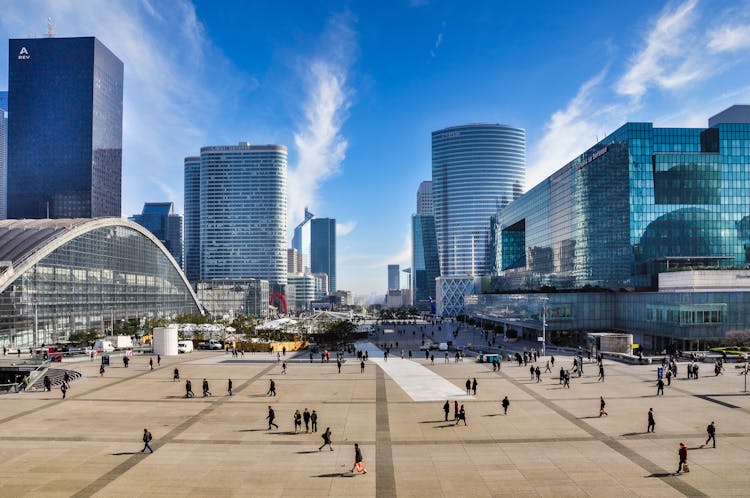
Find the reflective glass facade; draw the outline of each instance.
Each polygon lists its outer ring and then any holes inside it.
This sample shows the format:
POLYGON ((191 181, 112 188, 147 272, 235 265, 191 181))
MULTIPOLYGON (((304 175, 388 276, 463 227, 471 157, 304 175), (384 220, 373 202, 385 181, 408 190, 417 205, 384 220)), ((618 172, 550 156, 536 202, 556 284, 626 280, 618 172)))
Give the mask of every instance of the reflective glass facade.
POLYGON ((443 129, 432 133, 432 194, 441 273, 447 276, 481 275, 486 273, 488 234, 490 218, 500 207, 514 200, 523 192, 525 180, 525 130, 517 128, 493 124, 474 124, 443 129))
POLYGON ((310 264, 312 273, 324 273, 328 275, 328 291, 336 291, 336 220, 331 218, 315 218, 310 221, 310 264))
POLYGON ((436 288, 435 279, 440 276, 440 271, 434 220, 434 215, 412 215, 412 249, 413 301, 414 305, 422 309, 429 309, 429 298, 436 298, 436 288))
POLYGON ((251 146, 245 142, 235 146, 214 146, 201 148, 200 183, 200 269, 201 281, 217 278, 254 278, 268 280, 270 284, 285 285, 287 277, 286 242, 287 214, 287 147, 272 145, 251 146))
POLYGON ((200 280, 200 178, 201 162, 200 157, 187 157, 184 161, 184 260, 183 269, 188 280, 194 285, 200 280))
POLYGON ((585 286, 654 288, 658 272, 688 267, 716 268, 745 267, 750 259, 750 124, 721 123, 707 129, 656 128, 650 123, 627 123, 512 203, 499 210, 495 237, 502 278, 495 281, 498 289, 533 289, 546 285, 563 289, 580 288, 585 286))
POLYGON ((8 92, 0 92, 0 219, 5 219, 7 216, 7 148, 8 116, 7 112, 8 104, 8 92))
POLYGON ((215 317, 232 319, 237 316, 251 316, 267 318, 269 309, 269 284, 266 280, 248 279, 239 280, 225 279, 217 279, 205 282, 199 282, 197 286, 197 294, 207 313, 215 317))
POLYGON ((121 191, 123 63, 94 37, 71 38, 13 39, 9 41, 9 114, 16 117, 9 123, 8 186, 8 216, 13 219, 30 218, 81 218, 121 216, 121 191))
POLYGON ((30 222, 9 220, 0 222, 0 250, 6 255, 12 255, 13 265, 0 276, 0 343, 24 346, 65 340, 71 332, 95 328, 102 331, 112 328, 112 318, 118 323, 123 320, 134 321, 149 317, 169 317, 184 313, 200 313, 197 302, 181 272, 165 250, 146 230, 134 223, 119 219, 98 219, 94 220, 59 220, 71 222, 66 226, 47 226, 48 220, 35 220, 22 232, 13 229, 16 225, 30 222), (40 243, 28 244, 22 252, 10 247, 20 247, 19 242, 35 239, 40 243), (54 237, 47 237, 45 233, 55 233, 54 237))
POLYGON ((132 220, 150 231, 169 251, 180 267, 182 267, 183 255, 182 232, 182 216, 174 212, 174 204, 171 202, 162 202, 160 203, 145 203, 142 213, 131 217, 132 220))

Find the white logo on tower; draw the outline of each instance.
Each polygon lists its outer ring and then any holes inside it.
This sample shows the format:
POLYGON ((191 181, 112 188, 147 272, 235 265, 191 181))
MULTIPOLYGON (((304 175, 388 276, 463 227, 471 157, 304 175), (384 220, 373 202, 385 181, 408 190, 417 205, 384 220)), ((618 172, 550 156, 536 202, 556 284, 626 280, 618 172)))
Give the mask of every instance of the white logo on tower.
POLYGON ((19 53, 18 58, 20 60, 26 60, 30 59, 30 56, 26 47, 22 47, 19 53))

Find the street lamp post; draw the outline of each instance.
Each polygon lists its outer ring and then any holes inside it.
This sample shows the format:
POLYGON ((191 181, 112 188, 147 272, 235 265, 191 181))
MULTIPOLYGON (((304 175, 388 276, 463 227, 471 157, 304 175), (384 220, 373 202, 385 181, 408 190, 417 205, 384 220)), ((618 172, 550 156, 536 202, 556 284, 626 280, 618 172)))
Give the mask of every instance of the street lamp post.
POLYGON ((546 356, 546 315, 547 307, 546 302, 550 299, 547 297, 541 297, 542 303, 542 356, 546 356))

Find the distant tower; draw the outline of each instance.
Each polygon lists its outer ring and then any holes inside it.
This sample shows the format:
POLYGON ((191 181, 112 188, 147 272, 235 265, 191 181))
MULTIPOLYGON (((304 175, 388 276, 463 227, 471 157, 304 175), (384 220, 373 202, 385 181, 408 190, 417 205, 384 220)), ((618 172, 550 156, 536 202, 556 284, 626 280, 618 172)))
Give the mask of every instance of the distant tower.
POLYGON ((396 264, 391 264, 387 266, 388 272, 388 290, 400 290, 400 265, 396 264))
POLYGON ((472 124, 444 129, 432 132, 432 186, 436 232, 440 262, 440 272, 442 276, 451 277, 479 276, 487 273, 485 252, 487 246, 490 217, 496 214, 498 206, 505 199, 513 199, 520 195, 525 181, 525 130, 500 124, 472 124))
POLYGON ((420 183, 417 194, 417 214, 422 215, 434 215, 432 187, 432 181, 424 181, 420 183))
POLYGON ((312 218, 310 229, 311 233, 310 253, 311 268, 312 274, 323 273, 328 274, 328 287, 331 292, 337 291, 336 284, 336 220, 332 218, 312 218))

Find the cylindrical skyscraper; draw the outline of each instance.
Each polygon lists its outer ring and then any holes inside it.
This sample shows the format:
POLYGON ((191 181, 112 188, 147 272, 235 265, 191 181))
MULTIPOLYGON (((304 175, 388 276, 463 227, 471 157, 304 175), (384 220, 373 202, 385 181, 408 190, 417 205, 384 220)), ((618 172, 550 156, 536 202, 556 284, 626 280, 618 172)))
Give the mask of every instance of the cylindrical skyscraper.
POLYGON ((267 280, 272 284, 287 285, 287 255, 286 251, 287 223, 287 147, 276 145, 263 145, 253 146, 244 142, 234 146, 214 146, 201 148, 200 195, 200 280, 219 278, 255 278, 267 280))
POLYGON ((491 216, 497 213, 498 208, 510 202, 522 194, 525 181, 525 129, 496 124, 471 124, 446 128, 432 133, 432 190, 441 276, 479 276, 487 272, 485 255, 491 216))

